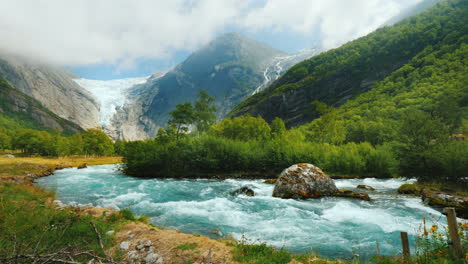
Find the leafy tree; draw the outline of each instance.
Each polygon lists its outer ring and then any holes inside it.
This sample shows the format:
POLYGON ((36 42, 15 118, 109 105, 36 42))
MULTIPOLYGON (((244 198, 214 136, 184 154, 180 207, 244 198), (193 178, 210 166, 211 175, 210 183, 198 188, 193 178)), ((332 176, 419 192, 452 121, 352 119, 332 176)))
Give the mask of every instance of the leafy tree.
POLYGON ((209 126, 213 125, 216 120, 216 108, 214 105, 214 98, 210 96, 205 90, 200 90, 198 95, 198 99, 195 103, 194 108, 195 114, 194 112, 195 125, 199 133, 202 133, 208 130, 209 126))
POLYGON ((114 148, 112 140, 100 129, 88 129, 83 134, 83 150, 85 155, 91 155, 106 156, 114 154, 114 148))
POLYGON ((115 154, 119 155, 123 155, 125 151, 125 149, 126 141, 124 140, 117 140, 114 144, 114 150, 115 154))
POLYGON ((340 144, 344 142, 346 135, 342 120, 338 120, 338 114, 337 110, 333 107, 329 106, 324 103, 317 101, 311 102, 315 107, 316 111, 323 115, 319 118, 314 121, 308 125, 304 127, 305 132, 308 140, 315 142, 323 143, 340 144))
POLYGON ((4 150, 10 148, 11 140, 10 136, 5 132, 0 130, 0 150, 4 150))
POLYGON ((231 119, 226 119, 220 122, 212 127, 211 133, 215 135, 231 139, 246 141, 253 140, 265 140, 270 139, 271 129, 267 122, 263 118, 259 117, 245 116, 242 116, 231 119))
POLYGON ((283 136, 286 131, 286 127, 284 122, 280 117, 279 119, 278 117, 274 119, 271 124, 271 134, 273 138, 277 138, 283 136))
POLYGON ((174 111, 170 112, 170 114, 172 118, 168 123, 170 125, 174 125, 176 129, 177 134, 177 138, 181 133, 185 133, 188 132, 189 128, 190 125, 193 124, 196 119, 193 105, 189 102, 184 103, 176 105, 176 109, 174 111))

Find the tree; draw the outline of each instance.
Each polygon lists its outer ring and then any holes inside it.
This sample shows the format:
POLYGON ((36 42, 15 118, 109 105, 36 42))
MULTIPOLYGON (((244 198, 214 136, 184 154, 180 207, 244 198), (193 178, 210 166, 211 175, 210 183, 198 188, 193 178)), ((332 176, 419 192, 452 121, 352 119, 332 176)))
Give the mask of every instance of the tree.
POLYGON ((271 134, 273 138, 281 137, 286 131, 286 127, 284 122, 281 118, 277 117, 272 121, 271 126, 271 134))
POLYGON ((86 155, 94 155, 103 156, 112 155, 114 152, 114 148, 112 140, 100 129, 87 129, 83 134, 83 150, 86 155))
POLYGON ((216 108, 214 105, 214 98, 210 96, 205 90, 200 90, 198 95, 198 99, 195 103, 194 109, 195 113, 194 112, 195 125, 199 133, 202 133, 208 130, 209 126, 213 125, 216 120, 216 108))
POLYGON ((233 119, 226 119, 213 126, 212 125, 211 133, 215 135, 231 139, 244 141, 255 140, 266 140, 270 138, 271 133, 271 129, 267 122, 263 118, 259 117, 254 117, 247 115, 243 116, 237 117, 233 119))
POLYGON ((0 131, 0 148, 2 151, 6 149, 10 148, 11 139, 9 135, 6 133, 2 131, 0 131))
POLYGON ((185 133, 189 131, 189 126, 194 123, 195 119, 195 112, 193 107, 191 103, 190 102, 186 102, 186 103, 176 105, 176 109, 174 111, 170 112, 170 114, 172 118, 168 123, 175 126, 177 134, 177 139, 181 133, 185 133))
POLYGON ((338 119, 338 114, 337 110, 333 107, 329 106, 324 103, 317 101, 311 103, 315 106, 315 110, 321 114, 321 117, 315 120, 307 126, 305 128, 305 132, 307 139, 314 142, 325 143, 329 143, 337 145, 343 143, 346 137, 346 132, 342 121, 338 119))

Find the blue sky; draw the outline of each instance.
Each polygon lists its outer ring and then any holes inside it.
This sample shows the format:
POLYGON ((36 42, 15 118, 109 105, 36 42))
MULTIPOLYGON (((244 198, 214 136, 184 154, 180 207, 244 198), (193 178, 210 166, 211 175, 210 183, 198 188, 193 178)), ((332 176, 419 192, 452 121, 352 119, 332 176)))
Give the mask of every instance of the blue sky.
POLYGON ((280 50, 291 53, 307 48, 318 47, 326 49, 333 48, 358 37, 368 34, 405 9, 423 0, 170 0, 49 0, 45 1, 29 0, 3 1, 2 6, 6 11, 0 17, 0 33, 2 37, 0 44, 0 51, 18 55, 67 68, 77 75, 85 78, 105 80, 121 78, 146 76, 154 72, 170 69, 185 59, 190 54, 218 36, 228 32, 240 32, 250 37, 280 50))

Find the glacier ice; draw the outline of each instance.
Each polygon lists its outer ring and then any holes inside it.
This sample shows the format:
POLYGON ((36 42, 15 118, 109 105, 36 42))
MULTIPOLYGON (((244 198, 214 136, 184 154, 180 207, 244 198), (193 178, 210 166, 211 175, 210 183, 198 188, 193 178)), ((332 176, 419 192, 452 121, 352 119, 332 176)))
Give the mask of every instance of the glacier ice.
POLYGON ((108 80, 94 80, 81 78, 79 79, 74 79, 75 82, 82 87, 89 91, 97 98, 100 103, 99 123, 104 127, 108 125, 112 117, 116 112, 119 107, 123 106, 126 101, 126 93, 128 89, 137 84, 145 83, 149 76, 146 77, 140 77, 120 79, 108 80))

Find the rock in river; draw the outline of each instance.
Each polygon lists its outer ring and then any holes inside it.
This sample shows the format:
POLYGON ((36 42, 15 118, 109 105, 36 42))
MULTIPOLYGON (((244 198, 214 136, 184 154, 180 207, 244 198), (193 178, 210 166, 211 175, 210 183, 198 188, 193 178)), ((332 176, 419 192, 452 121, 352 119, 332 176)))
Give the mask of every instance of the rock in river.
POLYGON ((291 166, 283 171, 280 175, 275 185, 272 197, 301 199, 314 198, 325 196, 334 196, 338 191, 338 190, 333 180, 328 176, 319 168, 311 164, 305 163, 300 163, 291 166))
POLYGON ((243 187, 241 188, 240 188, 230 193, 232 195, 238 195, 243 194, 249 196, 254 196, 255 194, 253 190, 248 187, 243 187))

